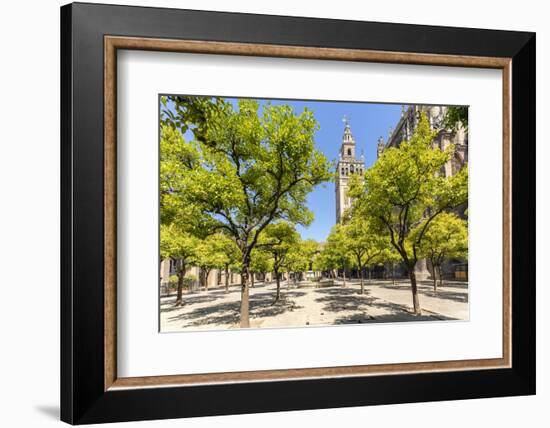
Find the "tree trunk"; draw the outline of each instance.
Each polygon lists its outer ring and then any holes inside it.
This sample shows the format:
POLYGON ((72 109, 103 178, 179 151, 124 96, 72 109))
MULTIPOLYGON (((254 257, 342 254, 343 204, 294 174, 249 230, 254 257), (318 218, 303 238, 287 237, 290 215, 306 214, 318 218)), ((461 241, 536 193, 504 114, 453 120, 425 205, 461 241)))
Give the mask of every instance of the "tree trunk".
POLYGON ((392 262, 392 283, 395 287, 395 275, 394 262, 392 262))
MULTIPOLYGON (((159 288, 162 282, 162 259, 163 258, 159 257, 159 288)), ((168 277, 167 293, 166 294, 167 297, 170 297, 170 282, 168 277)))
POLYGON ((438 265, 439 280, 439 284, 441 288, 443 285, 443 278, 441 269, 441 265, 438 265))
POLYGON ((255 280, 254 273, 251 273, 250 275, 250 279, 251 287, 254 287, 255 283, 255 280))
POLYGON ((421 315, 421 308, 420 308, 418 292, 416 278, 415 269, 415 265, 413 264, 414 265, 409 265, 409 276, 411 283, 411 287, 413 300, 413 304, 414 314, 417 315, 421 315))
POLYGON ((363 269, 360 265, 359 269, 360 275, 360 288, 361 286, 360 294, 364 294, 364 280, 363 269))
POLYGON ((275 269, 276 285, 276 295, 274 303, 278 302, 280 298, 280 276, 278 271, 276 270, 275 269))
POLYGON ((225 268, 225 288, 226 294, 229 290, 229 281, 228 266, 226 263, 225 268))
POLYGON ((182 306, 183 302, 182 301, 182 294, 185 275, 186 270, 184 265, 183 267, 183 264, 178 274, 177 295, 175 303, 175 307, 182 306))
POLYGON ((205 287, 204 282, 204 270, 203 268, 199 268, 198 279, 199 286, 199 290, 202 289, 204 290, 205 287))
POLYGON ((210 271, 210 269, 205 269, 204 272, 204 287, 205 291, 208 291, 208 279, 210 271))
POLYGON ((435 262, 431 261, 432 267, 433 285, 433 290, 435 294, 437 291, 437 266, 433 263, 435 262))
POLYGON ((372 270, 370 266, 368 267, 369 277, 369 283, 371 283, 372 277, 372 270))
POLYGON ((249 288, 247 278, 248 280, 248 268, 246 265, 241 272, 241 294, 240 317, 240 328, 250 328, 249 311, 249 288))
POLYGON ((345 266, 344 264, 343 271, 343 283, 342 287, 345 287, 346 285, 346 277, 345 266))
POLYGON ((437 266, 434 261, 433 258, 430 258, 430 262, 432 265, 432 278, 434 286, 434 293, 437 293, 437 266))

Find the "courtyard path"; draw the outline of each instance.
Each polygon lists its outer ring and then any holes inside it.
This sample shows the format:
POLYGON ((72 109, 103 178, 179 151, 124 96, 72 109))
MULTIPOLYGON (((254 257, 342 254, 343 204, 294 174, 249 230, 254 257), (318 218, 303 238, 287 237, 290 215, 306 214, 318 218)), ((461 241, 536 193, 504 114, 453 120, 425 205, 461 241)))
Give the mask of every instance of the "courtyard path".
MULTIPOLYGON (((341 280, 333 286, 318 288, 293 286, 289 288, 287 283, 283 283, 281 293, 283 299, 274 305, 275 283, 257 284, 250 291, 250 319, 252 328, 300 327, 310 325, 326 325, 364 323, 452 320, 467 320, 469 316, 467 283, 449 282, 434 295, 431 282, 419 283, 420 301, 424 313, 420 316, 414 316, 411 312, 412 297, 408 281, 397 281, 394 286, 391 281, 374 280, 365 284, 365 294, 361 295, 358 281, 354 280, 341 287, 341 280)), ((222 288, 190 294, 184 294, 184 305, 178 308, 174 307, 175 296, 161 298, 161 332, 237 328, 239 324, 240 294, 240 286, 233 286, 228 293, 222 288)))

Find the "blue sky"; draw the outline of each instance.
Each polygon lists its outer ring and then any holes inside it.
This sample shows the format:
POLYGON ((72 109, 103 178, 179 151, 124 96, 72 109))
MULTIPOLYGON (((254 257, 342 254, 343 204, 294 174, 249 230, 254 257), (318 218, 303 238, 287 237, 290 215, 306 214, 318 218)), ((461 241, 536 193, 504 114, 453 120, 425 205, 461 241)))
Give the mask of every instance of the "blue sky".
MULTIPOLYGON (((306 107, 313 111, 315 118, 319 122, 320 128, 315 135, 315 142, 316 148, 323 152, 330 161, 337 160, 344 129, 343 116, 348 117, 356 143, 356 152, 357 156, 364 154, 366 167, 370 166, 376 159, 377 140, 381 136, 387 139, 390 127, 394 128, 400 118, 401 110, 401 105, 393 104, 314 101, 270 100, 273 105, 288 104, 299 114, 306 107)), ((336 220, 335 207, 335 190, 334 183, 330 182, 316 187, 308 196, 307 203, 308 207, 315 215, 314 221, 307 227, 297 227, 303 239, 313 238, 317 241, 325 241, 336 220)), ((265 104, 266 100, 258 100, 261 104, 265 104)), ((235 99, 226 98, 235 104, 235 99)))

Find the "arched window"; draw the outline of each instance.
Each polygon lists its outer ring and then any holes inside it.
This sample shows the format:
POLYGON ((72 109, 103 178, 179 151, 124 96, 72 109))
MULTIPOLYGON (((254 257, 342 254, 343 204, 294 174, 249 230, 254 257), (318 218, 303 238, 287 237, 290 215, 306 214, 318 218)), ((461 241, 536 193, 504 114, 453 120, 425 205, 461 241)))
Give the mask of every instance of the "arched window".
POLYGON ((347 153, 348 156, 351 156, 351 150, 352 149, 348 148, 347 153))

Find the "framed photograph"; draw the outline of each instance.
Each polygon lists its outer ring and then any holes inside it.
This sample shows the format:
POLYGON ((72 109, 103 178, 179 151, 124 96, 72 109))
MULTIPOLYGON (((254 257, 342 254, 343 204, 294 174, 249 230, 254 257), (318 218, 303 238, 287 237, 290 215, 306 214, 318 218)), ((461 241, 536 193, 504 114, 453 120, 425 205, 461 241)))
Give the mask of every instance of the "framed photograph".
POLYGON ((535 37, 533 33, 75 3, 61 7, 61 163, 62 167, 61 420, 78 424, 535 394, 535 37))

